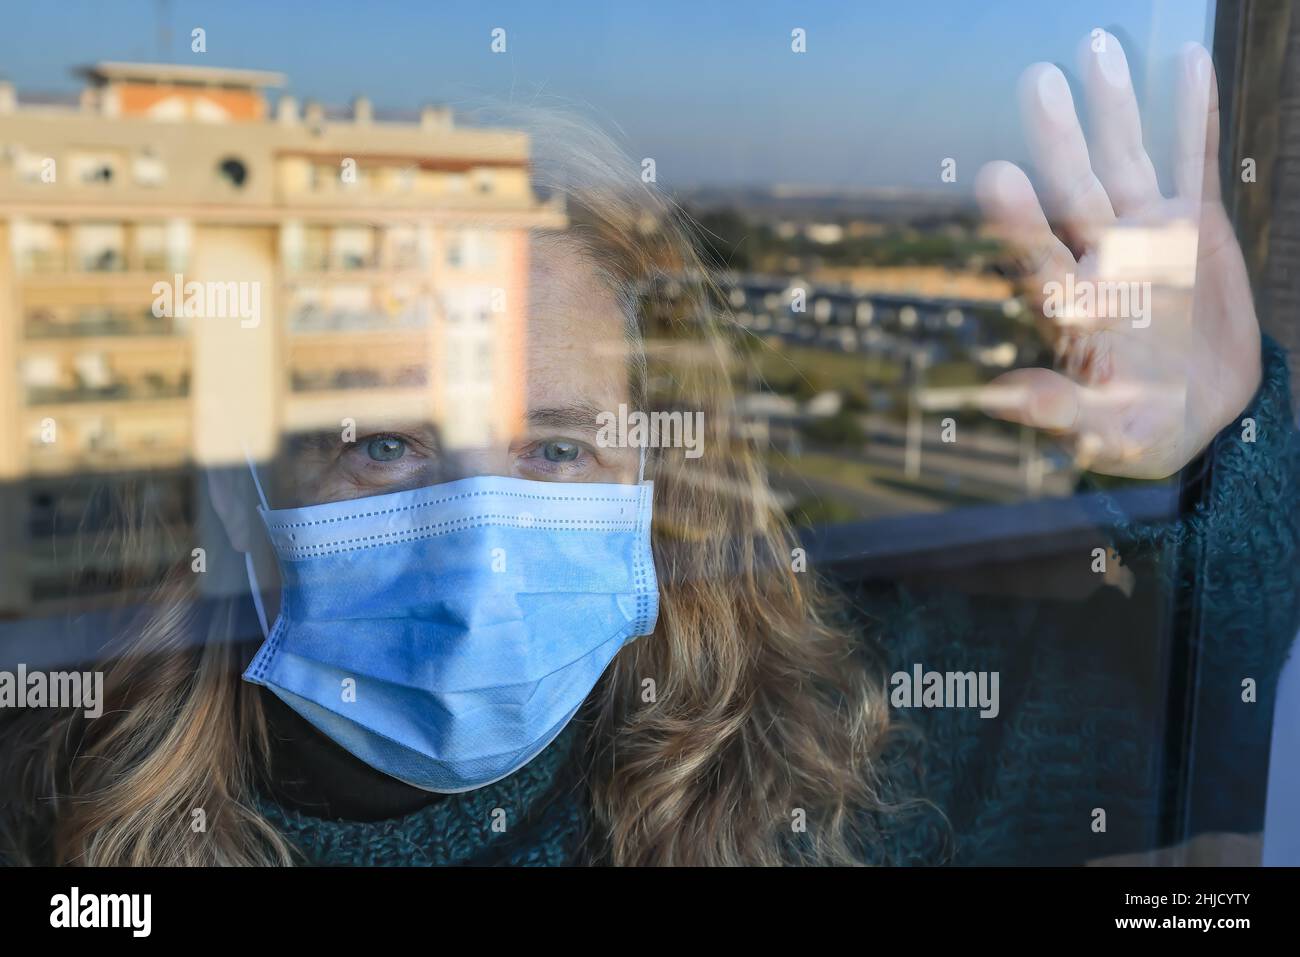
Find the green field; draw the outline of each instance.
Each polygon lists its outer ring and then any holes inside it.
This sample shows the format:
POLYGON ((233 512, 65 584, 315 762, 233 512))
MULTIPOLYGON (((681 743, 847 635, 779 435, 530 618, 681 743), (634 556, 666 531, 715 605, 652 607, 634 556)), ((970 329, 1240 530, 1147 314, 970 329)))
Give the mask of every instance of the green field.
MULTIPOLYGON (((764 342, 749 351, 749 361, 760 377, 777 391, 809 394, 829 390, 859 392, 867 387, 896 387, 901 385, 903 368, 900 363, 877 356, 838 352, 801 346, 764 342)), ((974 385, 983 381, 979 369, 969 361, 939 363, 925 372, 925 383, 930 386, 947 387, 974 385)))

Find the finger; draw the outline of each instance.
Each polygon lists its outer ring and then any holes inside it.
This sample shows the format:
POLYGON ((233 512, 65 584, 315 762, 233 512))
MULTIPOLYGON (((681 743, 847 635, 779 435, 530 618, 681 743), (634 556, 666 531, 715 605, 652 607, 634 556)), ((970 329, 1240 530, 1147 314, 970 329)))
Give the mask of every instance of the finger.
POLYGON ((1036 309, 1040 330, 1047 339, 1059 345, 1062 333, 1082 334, 1102 330, 1115 321, 1096 309, 1082 307, 1070 293, 1078 277, 1078 265, 1070 251, 1052 231, 1028 177, 1014 164, 997 161, 985 165, 976 177, 975 192, 991 233, 1008 243, 1020 266, 1024 291, 1036 309))
POLYGON ((1077 257, 1095 246, 1101 233, 1114 223, 1115 214, 1104 188, 1093 172, 1086 143, 1065 76, 1053 64, 1039 63, 1028 68, 1020 80, 1020 97, 1028 144, 1038 172, 1049 214, 1062 225, 1066 240, 1077 257))
POLYGON ((1067 274, 1076 271, 1077 265, 1069 250, 1052 231, 1028 177, 1019 167, 1004 161, 996 161, 981 167, 975 182, 976 197, 994 235, 1008 244, 1019 263, 1023 282, 1035 305, 1041 305, 1048 282, 1062 282, 1067 274))
POLYGON ((1143 143, 1141 119, 1126 56, 1118 39, 1108 32, 1098 31, 1081 43, 1079 56, 1091 121, 1089 146, 1092 168, 1107 194, 1116 216, 1133 216, 1160 201, 1162 197, 1154 167, 1143 143))
POLYGON ((1176 189, 1179 197, 1197 204, 1221 202, 1220 174, 1218 161, 1220 116, 1217 84, 1209 53, 1199 44, 1189 43, 1183 49, 1177 99, 1175 177, 1176 189))
POLYGON ((1057 433, 1072 433, 1077 429, 1082 411, 1081 387, 1066 377, 1048 369, 1032 368, 1016 370, 999 376, 981 390, 978 403, 984 412, 997 418, 1057 433))
POLYGON ((1133 389, 1112 384, 1101 386, 1082 385, 1052 370, 1033 368, 1012 371, 996 378, 981 391, 979 401, 982 410, 991 416, 1050 432, 1061 437, 1073 446, 1076 463, 1083 468, 1130 474, 1134 464, 1148 454, 1147 447, 1132 429, 1132 410, 1141 406, 1140 397, 1133 389))

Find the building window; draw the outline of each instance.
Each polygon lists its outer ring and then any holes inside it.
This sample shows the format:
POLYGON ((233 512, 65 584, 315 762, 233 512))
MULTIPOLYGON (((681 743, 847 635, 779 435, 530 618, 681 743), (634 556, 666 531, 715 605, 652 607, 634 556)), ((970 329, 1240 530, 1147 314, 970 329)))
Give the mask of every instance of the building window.
POLYGON ((117 178, 119 163, 118 159, 113 153, 74 153, 69 158, 70 171, 74 182, 84 185, 99 186, 111 185, 117 178))
POLYGON ((227 157, 220 162, 218 166, 219 177, 230 185, 238 189, 242 189, 248 179, 248 170, 246 164, 240 159, 233 157, 227 157))
POLYGON ((74 268, 84 271, 97 272, 111 272, 125 270, 125 230, 121 224, 80 224, 73 229, 74 268))
POLYGON ((25 149, 19 145, 6 150, 6 158, 11 160, 18 176, 23 182, 32 183, 39 183, 51 181, 56 172, 53 159, 25 149))
POLYGON ((135 156, 133 162, 133 176, 136 184, 140 186, 155 187, 162 185, 166 179, 166 169, 160 158, 151 150, 145 149, 135 156))

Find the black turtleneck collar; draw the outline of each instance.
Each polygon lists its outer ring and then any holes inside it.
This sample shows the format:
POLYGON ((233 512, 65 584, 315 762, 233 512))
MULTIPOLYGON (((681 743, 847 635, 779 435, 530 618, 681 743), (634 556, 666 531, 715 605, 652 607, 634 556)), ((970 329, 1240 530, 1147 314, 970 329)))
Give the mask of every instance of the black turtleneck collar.
MULTIPOLYGON (((425 791, 395 779, 369 766, 319 731, 267 688, 260 685, 256 687, 268 728, 270 743, 269 764, 262 787, 266 796, 285 809, 320 818, 361 822, 379 821, 404 816, 445 798, 444 794, 425 791)), ((250 643, 245 659, 250 661, 261 641, 260 637, 250 643)))

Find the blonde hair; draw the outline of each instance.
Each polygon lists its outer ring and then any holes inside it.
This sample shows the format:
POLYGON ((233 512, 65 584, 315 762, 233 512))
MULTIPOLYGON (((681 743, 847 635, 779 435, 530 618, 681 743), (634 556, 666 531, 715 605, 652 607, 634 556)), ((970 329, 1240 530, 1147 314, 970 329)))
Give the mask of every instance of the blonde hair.
MULTIPOLYGON (((617 865, 849 864, 863 861, 881 815, 897 809, 883 800, 878 762, 891 728, 883 677, 870 665, 865 642, 831 626, 828 600, 813 579, 792 567, 793 534, 769 493, 756 451, 732 433, 730 378, 734 353, 685 216, 647 184, 605 135, 570 117, 532 112, 522 124, 534 137, 534 176, 543 191, 565 195, 575 222, 564 240, 578 243, 638 326, 654 314, 671 334, 636 361, 634 401, 653 402, 650 380, 670 382, 673 406, 703 412, 706 454, 687 460, 684 449, 659 449, 651 465, 655 483, 654 546, 662 606, 656 631, 620 651, 582 710, 582 765, 593 818, 588 856, 617 865), (670 303, 656 295, 662 278, 693 279, 670 303)), ((183 571, 158 585, 147 620, 106 673, 107 713, 93 722, 72 714, 42 725, 26 719, 4 742, 2 775, 21 795, 0 829, 0 839, 20 860, 93 865, 261 864, 294 862, 295 852, 257 810, 258 777, 267 773, 267 732, 256 689, 241 680, 228 622, 216 621, 209 641, 196 648, 184 642, 195 598, 193 576, 183 571), (207 817, 203 834, 189 827, 196 808, 207 817), (49 847, 31 846, 43 827, 53 837, 49 847)), ((153 524, 127 495, 121 533, 128 540, 153 524)))

